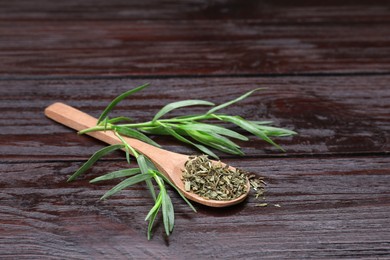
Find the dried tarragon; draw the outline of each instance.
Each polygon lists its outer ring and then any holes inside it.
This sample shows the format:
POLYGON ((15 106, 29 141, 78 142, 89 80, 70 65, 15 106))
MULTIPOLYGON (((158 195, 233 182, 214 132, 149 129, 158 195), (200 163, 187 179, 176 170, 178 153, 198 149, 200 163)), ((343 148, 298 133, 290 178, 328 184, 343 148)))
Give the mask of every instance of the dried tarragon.
POLYGON ((213 163, 208 159, 207 155, 202 155, 200 156, 190 156, 188 161, 185 164, 185 169, 183 169, 183 176, 182 178, 186 191, 195 193, 203 198, 215 200, 231 200, 239 197, 247 192, 247 176, 243 171, 238 169, 234 170, 219 162, 213 163))
POLYGON ((265 188, 266 183, 262 177, 256 177, 255 175, 251 175, 248 177, 251 188, 255 191, 255 197, 256 199, 260 199, 260 197, 264 198, 265 188))

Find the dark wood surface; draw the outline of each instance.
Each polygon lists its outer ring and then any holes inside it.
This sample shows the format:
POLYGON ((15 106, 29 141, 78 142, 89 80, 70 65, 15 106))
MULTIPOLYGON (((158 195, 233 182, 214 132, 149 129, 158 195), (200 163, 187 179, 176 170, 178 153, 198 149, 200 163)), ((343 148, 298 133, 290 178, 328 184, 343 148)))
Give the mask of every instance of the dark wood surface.
MULTIPOLYGON (((0 246, 0 259, 295 259, 390 259, 390 143, 390 1, 384 1, 260 1, 61 1, 39 1, 0 1, 0 246), (253 88, 265 87, 247 99, 225 111, 254 120, 273 120, 276 125, 297 131, 300 135, 275 140, 286 149, 286 154, 252 137, 250 142, 239 142, 246 154, 243 158, 218 153, 223 161, 264 177, 267 183, 265 201, 268 207, 258 207, 259 201, 252 196, 238 206, 218 210, 196 204, 198 213, 193 213, 171 189, 176 215, 176 223, 173 235, 166 237, 161 223, 157 224, 151 242, 146 239, 147 223, 143 220, 153 203, 143 185, 137 185, 104 202, 98 198, 116 183, 88 184, 90 179, 106 172, 126 166, 124 154, 117 152, 102 160, 83 178, 70 184, 65 181, 89 156, 105 144, 86 136, 78 136, 75 132, 44 117, 43 109, 55 101, 66 102, 96 117, 117 94, 148 81, 152 85, 119 106, 116 113, 129 115, 136 120, 148 120, 166 103, 183 99, 206 99, 216 103, 227 101, 253 88)), ((167 149, 177 152, 192 154, 198 152, 167 137, 152 137, 167 149)), ((176 115, 185 114, 189 110, 179 110, 176 115)), ((202 111, 199 106, 190 112, 202 111)))

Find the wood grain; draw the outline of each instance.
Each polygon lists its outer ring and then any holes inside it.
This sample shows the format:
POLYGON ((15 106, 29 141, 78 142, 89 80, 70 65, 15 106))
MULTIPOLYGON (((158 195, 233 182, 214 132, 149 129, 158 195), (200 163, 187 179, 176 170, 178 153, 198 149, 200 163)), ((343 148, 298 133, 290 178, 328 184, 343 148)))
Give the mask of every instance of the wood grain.
POLYGON ((388 73, 390 69, 390 57, 385 54, 390 53, 390 39, 387 33, 390 29, 389 25, 335 26, 267 26, 253 22, 184 22, 113 22, 109 21, 65 22, 61 21, 43 22, 13 22, 4 22, 0 34, 9 36, 5 42, 0 43, 1 70, 0 75, 6 77, 19 76, 36 76, 48 74, 61 76, 72 75, 120 75, 177 75, 204 74, 209 75, 222 74, 248 74, 252 75, 265 74, 333 73, 388 73))
MULTIPOLYGON (((295 0, 225 0, 211 1, 201 0, 173 1, 87 0, 81 1, 20 0, 0 2, 0 259, 299 259, 390 259, 390 191, 390 112, 390 4, 388 0, 320 1, 295 0), (116 183, 89 184, 89 180, 104 173, 128 166, 120 152, 104 158, 87 175, 72 183, 64 182, 91 154, 105 145, 89 137, 76 135, 74 131, 51 121, 43 115, 44 108, 55 102, 64 102, 97 117, 106 105, 119 93, 149 81, 153 85, 117 107, 116 115, 126 114, 138 121, 149 120, 166 103, 186 99, 206 99, 219 104, 260 86, 266 88, 224 111, 254 120, 273 120, 275 124, 300 132, 297 137, 276 139, 288 152, 283 153, 256 139, 239 143, 247 156, 242 158, 219 154, 225 162, 265 177, 268 184, 265 200, 258 201, 252 195, 243 204, 219 210, 197 205, 198 213, 194 213, 170 190, 176 213, 176 223, 174 233, 167 239, 161 221, 156 224, 153 240, 146 241, 147 223, 143 221, 152 203, 145 186, 137 185, 103 202, 98 198, 116 183), (260 202, 268 202, 268 207, 258 207, 260 202)), ((152 137, 164 147, 175 152, 192 154, 198 152, 170 138, 152 137)), ((190 111, 185 109, 172 112, 176 116, 203 111, 199 106, 190 111)))
MULTIPOLYGON (((247 99, 225 110, 226 113, 240 115, 251 120, 273 120, 275 125, 285 127, 296 131, 300 134, 292 138, 280 138, 275 140, 287 150, 285 154, 259 140, 239 143, 248 156, 300 156, 304 155, 387 154, 389 150, 389 134, 390 126, 389 115, 390 97, 388 89, 389 76, 369 77, 293 77, 271 78, 205 78, 148 80, 152 85, 117 107, 116 115, 127 115, 140 122, 150 120, 159 109, 167 103, 183 99, 205 99, 219 104, 232 99, 256 87, 267 88, 257 92, 247 99)), ((2 131, 0 135, 0 157, 4 160, 48 159, 85 158, 104 144, 89 137, 77 136, 75 132, 44 117, 43 110, 49 105, 55 102, 65 102, 97 118, 108 103, 120 93, 146 82, 142 80, 118 79, 120 80, 47 80, 25 81, 0 81, 0 107, 3 112, 0 116, 2 131)), ((198 151, 179 143, 174 139, 163 137, 155 137, 156 141, 162 144, 166 149, 185 154, 192 154, 198 151)), ((184 109, 172 112, 172 116, 204 111, 203 107, 197 107, 192 110, 184 109)))
POLYGON ((4 38, 0 43, 0 77, 5 78, 40 76, 76 76, 175 75, 248 75, 271 74, 390 73, 390 36, 389 9, 382 3, 373 4, 368 1, 352 4, 340 4, 335 1, 324 6, 311 5, 303 1, 296 6, 289 5, 286 0, 279 3, 254 1, 246 4, 229 1, 222 4, 209 4, 204 1, 195 1, 191 3, 180 3, 168 1, 161 5, 127 3, 130 1, 119 1, 108 5, 103 1, 96 3, 92 1, 81 4, 76 0, 60 4, 42 0, 42 5, 23 1, 23 5, 19 2, 3 4, 4 11, 0 15, 0 34, 4 38))
POLYGON ((162 1, 156 0, 150 0, 146 2, 121 0, 113 0, 109 2, 102 0, 85 0, 81 3, 76 0, 70 0, 58 3, 48 0, 37 0, 33 2, 26 0, 0 2, 1 11, 0 20, 123 20, 228 20, 251 19, 260 21, 264 23, 349 23, 347 24, 366 22, 364 23, 390 22, 389 11, 389 2, 385 0, 365 0, 343 1, 329 0, 321 3, 304 0, 297 0, 293 2, 286 0, 265 0, 259 1, 255 0, 241 1, 228 0, 216 1, 196 0, 180 1, 166 0, 162 1))
POLYGON ((70 259, 104 258, 109 255, 111 259, 146 258, 167 258, 180 259, 190 256, 194 258, 244 259, 273 258, 311 258, 322 259, 350 257, 355 258, 381 258, 389 255, 390 227, 388 220, 390 194, 388 190, 390 163, 387 157, 347 157, 343 158, 295 158, 254 160, 249 159, 229 160, 229 163, 264 176, 268 183, 266 198, 260 201, 269 203, 268 207, 257 207, 258 201, 251 195, 245 203, 234 207, 216 210, 197 205, 198 213, 194 213, 172 192, 176 215, 176 225, 172 236, 165 238, 162 225, 156 225, 153 241, 146 242, 146 224, 143 220, 152 203, 147 191, 141 184, 103 202, 97 199, 116 182, 94 185, 86 181, 115 168, 126 167, 125 163, 101 161, 85 177, 70 184, 65 183, 66 178, 79 166, 81 162, 25 163, 0 163, 0 197, 2 202, 0 206, 0 258, 5 259, 37 259, 41 257, 48 259, 61 259, 65 255, 70 259), (280 208, 273 205, 280 204, 280 208))

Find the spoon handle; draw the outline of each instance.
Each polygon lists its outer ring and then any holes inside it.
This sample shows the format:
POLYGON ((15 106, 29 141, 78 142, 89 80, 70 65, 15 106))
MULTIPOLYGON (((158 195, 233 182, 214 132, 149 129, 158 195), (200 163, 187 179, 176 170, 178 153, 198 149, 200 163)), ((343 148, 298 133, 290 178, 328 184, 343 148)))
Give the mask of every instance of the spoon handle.
MULTIPOLYGON (((92 127, 96 126, 97 119, 83 112, 68 105, 61 103, 54 103, 45 109, 45 115, 49 118, 53 120, 78 131, 80 131, 92 127)), ((133 148, 141 152, 147 156, 153 158, 156 153, 159 154, 170 153, 170 152, 148 144, 133 138, 123 137, 133 148)), ((93 132, 88 132, 87 135, 91 136, 106 143, 111 144, 120 144, 122 143, 118 137, 111 131, 97 131, 93 132)))

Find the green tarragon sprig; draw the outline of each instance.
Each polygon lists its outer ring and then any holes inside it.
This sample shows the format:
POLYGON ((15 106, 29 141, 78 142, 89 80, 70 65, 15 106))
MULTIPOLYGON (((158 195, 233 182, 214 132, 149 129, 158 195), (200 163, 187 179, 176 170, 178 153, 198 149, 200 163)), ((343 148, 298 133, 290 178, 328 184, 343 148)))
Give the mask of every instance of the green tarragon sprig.
POLYGON ((132 185, 142 182, 146 182, 152 197, 154 201, 154 205, 146 216, 145 221, 149 221, 148 225, 147 236, 148 240, 151 240, 152 227, 160 209, 162 209, 162 213, 164 228, 168 237, 174 228, 174 208, 171 200, 166 188, 165 183, 167 183, 176 190, 185 202, 190 206, 192 210, 196 212, 196 210, 193 206, 175 185, 166 177, 162 174, 148 158, 131 147, 118 132, 114 132, 122 142, 122 144, 110 145, 94 153, 89 160, 80 167, 67 181, 72 181, 89 169, 95 162, 105 155, 120 149, 125 149, 129 164, 129 156, 130 152, 135 158, 139 167, 137 168, 124 169, 108 173, 91 180, 90 183, 94 183, 102 181, 111 180, 117 178, 126 178, 104 194, 101 198, 101 200, 105 199, 132 185), (158 195, 156 195, 154 182, 156 184, 159 190, 158 195))
POLYGON ((112 130, 126 136, 138 139, 145 142, 160 147, 157 143, 147 136, 147 134, 158 135, 169 135, 184 143, 194 146, 203 153, 218 159, 218 157, 209 147, 229 154, 240 155, 244 155, 242 148, 231 140, 235 139, 243 141, 249 141, 248 137, 227 128, 221 125, 209 123, 216 121, 235 124, 244 130, 258 137, 283 151, 283 148, 274 142, 270 137, 277 137, 290 136, 297 133, 287 129, 269 126, 273 122, 269 121, 249 121, 237 115, 231 115, 219 113, 218 111, 246 98, 259 89, 255 89, 244 94, 237 98, 217 106, 212 102, 201 100, 186 100, 170 103, 161 108, 151 120, 146 122, 134 123, 122 123, 132 119, 124 117, 109 118, 108 115, 115 106, 124 99, 132 94, 144 89, 149 84, 145 84, 126 92, 114 99, 101 115, 96 126, 79 132, 81 134, 96 131, 112 130), (188 115, 169 118, 162 118, 172 110, 190 106, 211 106, 212 108, 202 114, 188 115))
POLYGON ((249 121, 239 116, 217 113, 222 109, 244 99, 259 89, 254 89, 235 99, 216 106, 214 103, 202 100, 187 100, 170 103, 165 106, 149 121, 141 123, 130 123, 133 119, 126 117, 109 118, 108 115, 120 101, 150 85, 145 84, 121 94, 112 101, 105 109, 100 116, 96 126, 79 132, 81 134, 96 131, 104 131, 111 130, 121 140, 122 144, 111 145, 101 149, 92 155, 89 160, 80 167, 67 181, 72 181, 88 170, 97 160, 110 153, 120 149, 126 151, 126 159, 130 165, 130 154, 134 156, 139 167, 114 171, 93 179, 91 183, 119 178, 126 178, 104 194, 100 199, 105 199, 128 187, 141 182, 145 182, 155 203, 145 218, 148 223, 147 238, 151 238, 153 224, 161 208, 165 232, 169 236, 174 226, 174 208, 166 188, 165 182, 173 187, 192 209, 196 211, 192 205, 169 179, 164 176, 148 158, 131 147, 122 136, 135 138, 155 146, 160 147, 157 143, 147 136, 147 134, 158 135, 170 135, 182 142, 192 145, 204 153, 218 159, 218 156, 208 148, 213 148, 229 154, 244 155, 240 147, 230 139, 248 141, 248 137, 222 126, 204 121, 220 121, 226 123, 232 123, 264 140, 282 150, 284 150, 269 137, 277 137, 295 135, 295 131, 269 126, 272 121, 249 121), (202 114, 188 115, 169 118, 161 118, 169 112, 175 109, 197 105, 213 107, 202 114), (156 196, 155 185, 160 190, 156 196))

